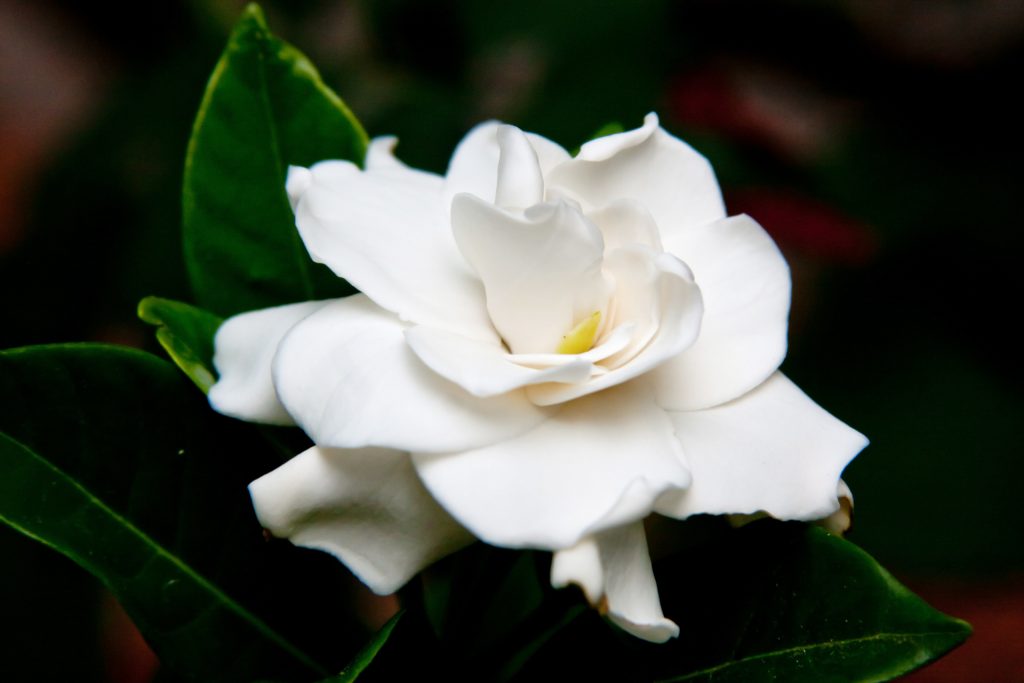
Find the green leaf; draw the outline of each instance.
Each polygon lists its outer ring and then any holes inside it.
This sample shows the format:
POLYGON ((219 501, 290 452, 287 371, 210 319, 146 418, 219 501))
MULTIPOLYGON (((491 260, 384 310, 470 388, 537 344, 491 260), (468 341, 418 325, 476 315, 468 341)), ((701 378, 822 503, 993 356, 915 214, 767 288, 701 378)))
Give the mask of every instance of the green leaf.
POLYGON ((564 592, 555 592, 550 586, 550 571, 548 554, 501 549, 477 543, 441 560, 422 573, 420 583, 407 585, 402 594, 403 602, 410 610, 399 636, 387 645, 386 655, 375 662, 371 671, 375 680, 407 680, 413 673, 402 661, 424 668, 440 667, 454 680, 510 681, 533 654, 586 609, 564 592))
POLYGON ((340 668, 363 638, 346 611, 342 587, 348 579, 339 562, 324 554, 305 552, 285 542, 267 542, 252 512, 245 484, 278 464, 251 427, 216 415, 170 364, 138 351, 95 345, 63 345, 0 352, 0 520, 60 552, 99 578, 120 600, 160 658, 162 664, 186 680, 238 682, 266 678, 282 681, 314 680, 340 668))
MULTIPOLYGON (((718 633, 729 633, 729 655, 693 671, 663 679, 675 682, 753 683, 758 681, 857 682, 888 681, 916 669, 961 643, 971 633, 967 623, 943 615, 905 588, 861 549, 816 527, 759 523, 745 533, 743 554, 754 561, 759 550, 772 558, 772 564, 737 591, 741 599, 724 599, 725 613, 706 609, 702 616, 719 627, 718 633)), ((725 576, 740 579, 735 569, 725 576)))
POLYGON ((611 135, 621 133, 625 131, 623 124, 617 121, 613 121, 605 124, 601 127, 591 136, 590 141, 611 135))
POLYGON ((243 13, 212 76, 197 115, 186 158, 183 193, 184 253, 191 283, 199 305, 219 315, 226 316, 248 310, 301 301, 342 296, 353 291, 344 281, 310 258, 297 232, 284 186, 288 165, 309 165, 324 159, 345 159, 361 164, 368 143, 364 130, 343 102, 323 83, 313 65, 293 47, 270 34, 259 7, 250 4, 243 13))
POLYGON ((399 611, 385 623, 382 627, 339 675, 325 680, 320 683, 354 683, 363 672, 372 662, 389 638, 393 630, 404 613, 399 611))
POLYGON ((526 680, 567 657, 581 661, 579 679, 594 676, 680 683, 755 683, 777 681, 792 683, 862 683, 892 680, 939 657, 965 640, 972 630, 965 622, 943 615, 906 589, 861 549, 816 527, 765 520, 738 530, 724 530, 656 566, 664 613, 680 625, 680 637, 663 645, 647 644, 620 632, 609 636, 611 629, 594 618, 581 619, 561 633, 528 664, 520 680, 526 680), (600 663, 590 667, 583 654, 601 651, 600 663))
MULTIPOLYGON (((588 137, 586 141, 592 141, 607 136, 624 132, 625 128, 619 121, 612 121, 604 124, 588 137)), ((573 158, 579 154, 581 146, 577 146, 570 151, 573 158)))
MULTIPOLYGON (((59 551, 105 582, 122 601, 143 631, 166 636, 161 650, 179 660, 190 660, 190 670, 220 679, 222 673, 213 662, 196 660, 196 653, 187 651, 195 646, 188 635, 179 642, 169 634, 182 620, 182 603, 189 604, 196 614, 185 614, 186 623, 201 623, 205 631, 243 628, 264 642, 263 646, 280 650, 314 672, 321 669, 317 664, 258 618, 133 524, 106 505, 92 493, 39 455, 0 432, 0 473, 6 486, 0 490, 3 501, 0 519, 18 531, 59 551), (39 501, 38 491, 46 491, 45 501, 39 501), (46 504, 46 513, 40 514, 41 502, 46 504)), ((213 653, 199 653, 203 657, 213 653)))
MULTIPOLYGON (((157 339, 175 363, 203 392, 207 393, 218 377, 213 362, 215 333, 224 320, 206 311, 186 303, 155 297, 147 297, 138 304, 138 317, 144 321, 158 326, 157 339)), ((254 426, 268 447, 279 454, 281 463, 311 446, 307 436, 296 427, 254 426)))
POLYGON ((480 543, 470 546, 436 563, 423 574, 423 607, 434 632, 442 642, 456 643, 476 655, 509 645, 510 633, 541 607, 548 576, 541 577, 536 565, 535 553, 497 548, 480 543))
POLYGON ((207 393, 216 380, 216 372, 213 365, 214 335, 223 320, 217 316, 189 304, 156 297, 147 297, 138 304, 138 316, 142 321, 158 326, 156 338, 175 363, 203 392, 207 393))
POLYGON ((585 612, 587 607, 580 605, 576 605, 562 612, 559 619, 535 629, 528 641, 517 649, 498 670, 495 679, 499 681, 511 681, 533 656, 554 637, 585 612))

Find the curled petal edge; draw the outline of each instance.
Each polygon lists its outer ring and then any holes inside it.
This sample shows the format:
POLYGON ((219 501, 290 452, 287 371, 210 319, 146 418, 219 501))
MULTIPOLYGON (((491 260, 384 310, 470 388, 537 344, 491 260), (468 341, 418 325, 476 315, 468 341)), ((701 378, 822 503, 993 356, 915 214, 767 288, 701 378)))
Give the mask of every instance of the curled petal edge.
POLYGON ((590 603, 602 610, 611 621, 630 634, 651 642, 661 643, 678 636, 680 628, 662 613, 656 582, 652 569, 643 523, 636 522, 584 538, 574 547, 556 552, 552 562, 551 579, 553 587, 560 588, 572 584, 579 585, 590 603))

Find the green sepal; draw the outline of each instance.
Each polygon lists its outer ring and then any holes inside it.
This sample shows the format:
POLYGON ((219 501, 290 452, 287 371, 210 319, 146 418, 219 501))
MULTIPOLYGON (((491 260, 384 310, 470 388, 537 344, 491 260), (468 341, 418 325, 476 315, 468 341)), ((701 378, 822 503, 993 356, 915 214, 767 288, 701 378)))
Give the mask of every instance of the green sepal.
POLYGON ((138 318, 157 327, 156 335, 159 342, 174 362, 203 392, 207 393, 218 377, 213 365, 214 337, 223 320, 219 317, 202 309, 182 302, 154 297, 146 297, 138 305, 138 318))

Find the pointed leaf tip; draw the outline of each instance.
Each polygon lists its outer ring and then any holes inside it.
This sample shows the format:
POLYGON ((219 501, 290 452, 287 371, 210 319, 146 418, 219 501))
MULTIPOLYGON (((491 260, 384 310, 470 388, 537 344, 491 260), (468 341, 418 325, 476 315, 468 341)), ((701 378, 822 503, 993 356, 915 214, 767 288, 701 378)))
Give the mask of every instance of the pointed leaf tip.
POLYGON ((244 7, 240 17, 240 23, 245 20, 252 20, 262 27, 267 29, 265 14, 258 3, 252 2, 254 3, 249 3, 244 7))
POLYGON ((272 35, 257 4, 248 6, 243 12, 212 75, 197 114, 186 157, 182 201, 183 246, 188 275, 197 301, 205 308, 225 316, 241 312, 312 299, 334 298, 352 293, 352 288, 323 265, 313 262, 299 236, 284 185, 288 166, 308 166, 325 159, 345 159, 361 165, 368 143, 365 131, 339 97, 324 84, 312 63, 295 48, 272 35))

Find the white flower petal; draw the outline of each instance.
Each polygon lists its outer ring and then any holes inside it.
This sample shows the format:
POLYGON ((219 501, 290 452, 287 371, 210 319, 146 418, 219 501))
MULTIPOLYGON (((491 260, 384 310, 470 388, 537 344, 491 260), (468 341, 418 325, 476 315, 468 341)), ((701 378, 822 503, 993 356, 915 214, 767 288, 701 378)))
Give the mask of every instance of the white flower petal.
POLYGON ((703 295, 704 313, 700 335, 692 347, 654 371, 660 404, 670 410, 695 410, 720 404, 740 396, 761 383, 778 368, 786 353, 791 283, 789 269, 777 246, 759 225, 748 216, 735 216, 666 240, 666 249, 683 259, 691 268, 703 295))
POLYGON ((596 605, 603 598, 607 616, 616 624, 631 634, 652 642, 661 643, 679 635, 679 627, 663 615, 649 556, 643 524, 637 522, 605 531, 584 539, 575 547, 555 553, 552 565, 552 585, 557 588, 573 583, 581 586, 591 603, 596 605))
POLYGON ((663 248, 658 227, 650 213, 640 204, 634 200, 624 199, 615 201, 603 208, 591 212, 587 215, 598 227, 603 237, 606 253, 610 253, 620 248, 638 244, 646 246, 660 252, 663 248))
POLYGON ((312 258, 327 265, 384 308, 397 314, 403 320, 451 329, 475 338, 492 339, 496 336, 487 318, 482 286, 461 257, 453 240, 439 180, 419 171, 402 170, 398 164, 374 161, 374 167, 363 171, 347 161, 320 162, 308 170, 309 177, 292 184, 303 189, 295 204, 298 230, 312 258))
POLYGON ((572 546, 584 535, 640 519, 648 513, 653 500, 666 490, 687 487, 690 478, 670 420, 644 388, 626 385, 565 404, 557 414, 528 433, 476 450, 447 454, 412 454, 414 462, 424 482, 437 500, 476 536, 498 546, 560 549, 572 546))
POLYGON ((452 229, 459 249, 483 281, 490 320, 513 353, 552 353, 562 338, 580 321, 605 307, 610 289, 601 270, 603 243, 599 230, 566 202, 536 205, 521 214, 503 210, 467 194, 460 194, 454 200, 452 206, 452 229))
POLYGON ((746 395, 729 403, 707 410, 669 413, 692 471, 693 483, 685 492, 667 492, 656 505, 655 510, 672 517, 683 518, 697 514, 751 514, 763 511, 779 519, 814 520, 826 518, 838 509, 837 490, 840 474, 849 461, 867 444, 866 438, 823 410, 780 373, 776 374, 746 395))
POLYGON ((648 209, 659 227, 663 238, 724 217, 725 211, 717 181, 708 161, 688 145, 659 127, 656 115, 648 113, 642 128, 601 138, 584 144, 576 158, 555 168, 546 177, 549 189, 562 189, 581 201, 588 210, 606 206, 616 199, 635 199, 648 209))
POLYGON ((555 588, 564 588, 572 584, 579 586, 587 599, 594 606, 598 605, 604 596, 605 588, 604 570, 600 557, 600 552, 595 535, 583 538, 575 546, 553 552, 551 571, 551 585, 555 588))
POLYGON ((302 196, 309 188, 313 181, 312 171, 304 167, 294 166, 289 166, 286 178, 286 190, 293 213, 296 211, 297 205, 302 196))
POLYGON ((275 385, 282 404, 317 445, 344 448, 375 446, 404 450, 451 451, 473 448, 514 437, 544 421, 549 413, 530 404, 521 390, 482 400, 431 371, 409 348, 404 337, 405 328, 394 315, 378 307, 364 294, 334 301, 293 328, 281 342, 273 367, 275 385))
MULTIPOLYGON (((449 203, 454 196, 461 193, 468 193, 493 204, 496 197, 500 151, 498 131, 502 124, 492 121, 476 125, 457 146, 449 165, 445 180, 445 193, 449 203)), ((524 133, 536 154, 542 173, 546 175, 554 167, 570 159, 570 155, 559 145, 539 135, 524 133)))
POLYGON ((372 139, 368 144, 364 167, 378 176, 386 176, 394 178, 401 183, 418 183, 426 190, 432 193, 439 194, 443 193, 444 179, 436 174, 424 171, 410 167, 397 158, 394 153, 399 140, 394 136, 381 136, 372 139))
POLYGON ((537 155, 523 132, 513 126, 503 125, 498 128, 497 135, 500 151, 495 199, 495 204, 500 207, 525 209, 543 201, 544 191, 544 182, 537 155))
POLYGON ((701 329, 702 306, 701 293, 686 265, 670 254, 656 252, 639 244, 616 250, 605 259, 606 271, 612 274, 615 282, 615 291, 609 324, 634 324, 636 330, 629 345, 605 359, 602 364, 609 371, 584 384, 537 384, 526 389, 530 398, 538 405, 553 405, 607 388, 634 378, 677 356, 697 339, 701 329))
POLYGON ((418 478, 407 453, 386 449, 328 449, 313 447, 255 481, 249 487, 257 516, 261 524, 277 537, 287 538, 297 545, 327 551, 339 558, 357 577, 378 594, 391 594, 422 569, 442 557, 472 542, 473 538, 433 500, 418 478))
POLYGON ((441 330, 418 326, 405 331, 406 338, 411 348, 428 367, 447 379, 458 384, 475 396, 486 397, 497 395, 532 384, 544 382, 563 382, 576 383, 586 381, 591 375, 591 363, 576 356, 563 356, 568 362, 539 369, 513 362, 500 343, 480 342, 441 330))
POLYGON ((395 157, 394 151, 398 143, 397 136, 381 136, 371 139, 367 148, 364 165, 366 169, 373 171, 392 171, 397 174, 407 172, 415 174, 426 182, 431 182, 439 186, 444 181, 437 175, 412 169, 395 157))
POLYGON ((326 305, 328 301, 312 301, 252 311, 231 317, 220 326, 214 340, 215 351, 213 362, 220 378, 210 389, 208 397, 212 407, 220 413, 248 421, 291 426, 293 421, 279 401, 274 388, 271 370, 273 358, 281 339, 297 323, 326 305))

